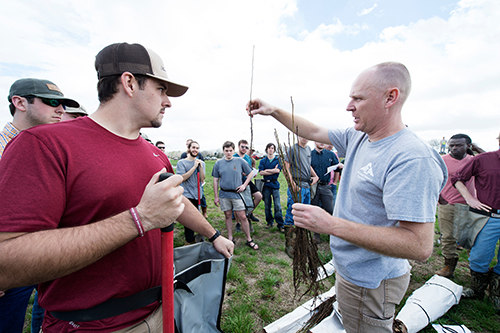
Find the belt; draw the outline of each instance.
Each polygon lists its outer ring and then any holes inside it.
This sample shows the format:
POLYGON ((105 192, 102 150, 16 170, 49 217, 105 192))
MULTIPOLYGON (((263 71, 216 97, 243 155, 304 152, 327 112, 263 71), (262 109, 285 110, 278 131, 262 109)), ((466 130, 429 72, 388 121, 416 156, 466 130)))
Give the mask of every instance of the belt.
POLYGON ((116 316, 124 313, 144 307, 157 301, 161 301, 162 289, 160 285, 146 290, 127 297, 111 299, 93 307, 94 308, 70 311, 51 311, 52 316, 60 320, 81 322, 82 321, 94 321, 116 316))
POLYGON ((489 212, 482 210, 477 209, 470 207, 469 206, 469 211, 480 214, 482 215, 491 217, 496 218, 500 218, 500 210, 496 209, 491 209, 493 210, 489 212), (496 212, 491 212, 494 211, 496 212))
POLYGON ((326 181, 318 181, 318 185, 328 185, 328 182, 326 181))

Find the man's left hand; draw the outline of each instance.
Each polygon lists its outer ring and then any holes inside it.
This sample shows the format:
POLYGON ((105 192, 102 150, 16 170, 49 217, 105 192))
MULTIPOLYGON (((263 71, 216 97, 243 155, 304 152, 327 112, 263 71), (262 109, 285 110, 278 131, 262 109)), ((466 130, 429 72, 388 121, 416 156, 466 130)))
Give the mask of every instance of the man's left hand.
POLYGON ((292 205, 292 213, 295 226, 303 228, 318 233, 332 235, 331 227, 332 229, 331 218, 332 216, 325 211, 321 207, 306 204, 296 203, 292 205))
POLYGON ((220 236, 215 239, 213 243, 214 247, 218 252, 222 254, 227 258, 231 257, 233 255, 234 251, 234 243, 226 238, 222 236, 220 236))

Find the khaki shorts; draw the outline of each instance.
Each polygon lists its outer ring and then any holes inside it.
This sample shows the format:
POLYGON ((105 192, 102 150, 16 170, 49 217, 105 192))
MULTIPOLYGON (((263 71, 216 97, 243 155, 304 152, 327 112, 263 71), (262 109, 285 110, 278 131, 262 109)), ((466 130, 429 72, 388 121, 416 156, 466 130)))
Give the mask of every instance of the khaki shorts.
POLYGON ((237 199, 219 198, 220 207, 223 212, 232 210, 235 211, 242 211, 246 210, 246 208, 242 199, 237 199))
POLYGON ((378 288, 374 289, 370 289, 357 286, 346 280, 336 273, 336 292, 344 327, 347 333, 357 332, 376 333, 393 333, 392 327, 396 305, 400 303, 408 287, 410 279, 410 271, 404 275, 393 279, 383 280, 378 288))

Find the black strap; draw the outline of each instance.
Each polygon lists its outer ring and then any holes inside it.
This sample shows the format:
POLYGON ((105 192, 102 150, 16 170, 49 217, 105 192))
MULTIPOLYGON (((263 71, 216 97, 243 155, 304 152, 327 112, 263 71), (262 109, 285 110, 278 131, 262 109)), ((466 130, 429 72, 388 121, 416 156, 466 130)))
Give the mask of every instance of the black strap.
MULTIPOLYGON (((499 214, 498 214, 494 212, 488 212, 483 210, 477 209, 470 207, 469 206, 469 211, 482 215, 490 217, 498 217, 499 214)), ((494 209, 493 211, 499 211, 495 209, 494 209)))
POLYGON ((225 192, 229 192, 238 193, 236 189, 232 189, 230 190, 221 188, 219 189, 225 192))
POLYGON ((162 294, 162 286, 157 286, 127 297, 111 299, 93 307, 88 309, 69 311, 51 311, 52 316, 58 319, 68 321, 81 322, 99 320, 115 316, 138 309, 161 300, 162 294))
POLYGON ((227 192, 231 192, 235 193, 239 195, 241 200, 243 201, 244 205, 247 210, 249 209, 253 209, 255 208, 254 206, 250 206, 246 203, 244 198, 241 192, 238 192, 236 189, 232 190, 228 190, 220 188, 222 191, 227 192))

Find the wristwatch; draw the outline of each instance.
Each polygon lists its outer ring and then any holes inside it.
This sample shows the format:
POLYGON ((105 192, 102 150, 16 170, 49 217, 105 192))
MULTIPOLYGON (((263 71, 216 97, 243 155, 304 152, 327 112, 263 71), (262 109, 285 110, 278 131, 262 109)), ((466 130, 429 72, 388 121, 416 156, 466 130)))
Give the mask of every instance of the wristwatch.
POLYGON ((209 242, 213 242, 221 235, 220 231, 216 229, 216 231, 214 235, 210 238, 209 237, 209 242))

